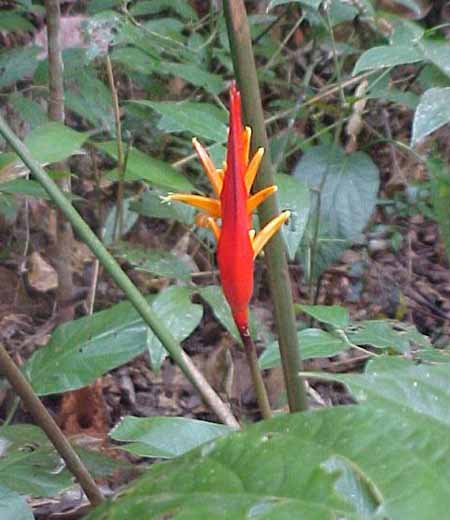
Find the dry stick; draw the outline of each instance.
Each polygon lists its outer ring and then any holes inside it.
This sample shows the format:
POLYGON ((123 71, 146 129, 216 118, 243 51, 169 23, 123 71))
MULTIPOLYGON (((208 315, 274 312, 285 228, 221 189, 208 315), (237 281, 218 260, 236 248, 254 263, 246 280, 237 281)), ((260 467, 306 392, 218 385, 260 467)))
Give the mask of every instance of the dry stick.
POLYGON ((269 419, 272 417, 272 413, 266 390, 258 362, 256 347, 252 339, 248 330, 241 332, 241 337, 243 342, 244 348, 251 374, 253 384, 256 395, 259 408, 263 419, 269 419))
MULTIPOLYGON (((49 120, 64 123, 65 118, 64 105, 63 63, 60 42, 60 9, 59 0, 45 0, 48 42, 48 77, 49 85, 48 116, 49 120)), ((58 277, 58 285, 56 293, 56 298, 61 321, 70 321, 74 315, 74 306, 67 303, 72 300, 73 292, 73 276, 71 264, 71 254, 73 246, 73 232, 70 224, 58 210, 56 214, 56 242, 54 246, 54 262, 58 277)), ((71 182, 70 175, 58 181, 60 188, 68 194, 71 190, 71 182)), ((65 170, 64 162, 53 165, 59 170, 65 170)))
POLYGON ((202 374, 184 352, 167 327, 150 307, 147 301, 137 288, 121 268, 117 262, 67 199, 55 183, 32 156, 27 148, 14 134, 0 115, 0 133, 47 192, 52 200, 70 222, 79 236, 93 252, 100 262, 116 283, 123 291, 145 322, 155 334, 174 361, 200 394, 204 400, 223 422, 232 427, 239 428, 239 424, 229 409, 216 393, 202 374))
POLYGON ((76 478, 92 505, 99 505, 104 499, 103 495, 76 452, 58 426, 45 407, 34 392, 31 386, 9 355, 3 345, 0 342, 0 371, 4 375, 33 417, 35 421, 42 429, 46 434, 59 454, 65 462, 68 469, 76 478))
MULTIPOLYGON (((278 232, 265 248, 265 256, 269 277, 271 293, 274 303, 275 315, 284 375, 290 411, 293 412, 307 409, 307 396, 303 379, 298 376, 302 367, 299 352, 295 316, 292 299, 292 294, 287 261, 282 237, 278 232)), ((242 96, 245 121, 253 129, 253 150, 262 146, 268 152, 268 143, 260 94, 247 17, 243 0, 227 0, 223 2, 234 68, 242 96)), ((265 154, 255 185, 257 191, 274 184, 273 170, 269 152, 265 154)), ((276 196, 272 196, 263 203, 258 211, 262 227, 280 213, 276 196)))
POLYGON ((106 65, 108 81, 110 86, 113 104, 117 149, 118 177, 118 187, 116 205, 116 214, 113 232, 113 239, 115 240, 122 236, 123 230, 123 210, 124 188, 124 184, 125 164, 121 131, 120 107, 117 90, 115 84, 111 60, 109 54, 106 57, 106 65))

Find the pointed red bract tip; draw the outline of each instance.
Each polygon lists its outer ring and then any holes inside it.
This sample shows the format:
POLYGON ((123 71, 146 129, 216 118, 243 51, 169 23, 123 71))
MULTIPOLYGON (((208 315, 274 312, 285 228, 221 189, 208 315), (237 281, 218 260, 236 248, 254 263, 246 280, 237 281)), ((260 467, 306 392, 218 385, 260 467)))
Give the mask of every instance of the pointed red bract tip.
POLYGON ((244 147, 244 134, 241 111, 241 98, 235 82, 232 82, 230 88, 230 106, 229 133, 227 147, 227 168, 224 177, 221 195, 222 223, 217 252, 217 256, 223 291, 232 311, 233 317, 240 331, 244 330, 248 325, 248 306, 253 290, 253 248, 249 236, 249 219, 247 213, 247 194, 244 179, 245 170, 244 147))

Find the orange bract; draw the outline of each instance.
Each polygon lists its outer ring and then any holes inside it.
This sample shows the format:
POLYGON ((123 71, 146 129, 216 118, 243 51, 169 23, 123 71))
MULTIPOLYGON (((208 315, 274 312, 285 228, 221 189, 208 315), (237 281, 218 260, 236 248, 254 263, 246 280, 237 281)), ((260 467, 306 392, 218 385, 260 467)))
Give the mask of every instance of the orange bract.
POLYGON ((256 234, 251 228, 251 214, 264 200, 277 190, 277 186, 270 186, 250 196, 251 189, 265 150, 260 147, 249 162, 251 131, 249 127, 243 128, 241 116, 241 98, 234 81, 230 88, 230 115, 226 162, 223 170, 216 169, 206 150, 197 140, 193 138, 193 144, 202 165, 213 187, 215 198, 186 194, 171 194, 166 199, 179 201, 198 207, 202 212, 196 219, 197 224, 211 229, 218 241, 217 257, 223 290, 232 312, 236 324, 242 333, 248 329, 248 306, 253 290, 253 266, 255 257, 291 214, 287 211, 282 213, 256 234), (216 222, 221 219, 221 226, 216 222))

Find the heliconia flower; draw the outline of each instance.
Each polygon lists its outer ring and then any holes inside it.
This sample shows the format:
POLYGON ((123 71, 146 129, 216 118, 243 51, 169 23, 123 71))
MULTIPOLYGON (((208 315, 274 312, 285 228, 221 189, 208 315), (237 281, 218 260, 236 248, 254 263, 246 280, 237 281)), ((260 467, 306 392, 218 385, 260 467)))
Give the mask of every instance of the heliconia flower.
POLYGON ((261 203, 277 190, 277 186, 270 186, 252 195, 250 192, 265 150, 260 147, 249 162, 249 157, 251 134, 251 129, 242 125, 240 94, 233 81, 230 88, 230 104, 229 127, 226 160, 223 169, 216 169, 205 148, 194 137, 193 144, 202 165, 211 183, 215 198, 189 194, 170 194, 166 199, 179 201, 189 204, 201 210, 196 219, 198 225, 210 228, 218 241, 217 258, 224 294, 230 306, 234 320, 240 332, 244 334, 248 329, 248 307, 253 291, 253 280, 254 258, 258 255, 269 240, 289 217, 290 211, 282 212, 257 233, 251 227, 252 213, 261 203))

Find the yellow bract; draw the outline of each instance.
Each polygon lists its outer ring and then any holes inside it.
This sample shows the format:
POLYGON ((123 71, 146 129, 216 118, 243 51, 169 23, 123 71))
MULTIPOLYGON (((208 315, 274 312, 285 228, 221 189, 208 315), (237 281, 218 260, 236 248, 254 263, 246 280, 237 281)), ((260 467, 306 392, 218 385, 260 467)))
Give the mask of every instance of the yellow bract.
MULTIPOLYGON (((163 200, 172 201, 179 201, 200 209, 203 213, 198 214, 196 218, 196 225, 209 228, 213 233, 216 239, 219 240, 220 234, 220 228, 216 221, 221 217, 221 210, 220 195, 223 184, 223 178, 226 173, 226 162, 223 169, 217 169, 205 148, 204 148, 195 137, 192 142, 204 170, 213 188, 215 198, 189 194, 170 194, 163 200)), ((290 211, 284 211, 265 226, 256 234, 254 229, 249 230, 249 236, 253 247, 254 257, 258 255, 269 240, 290 216, 290 211)), ((250 162, 249 160, 251 129, 246 127, 244 133, 244 157, 246 169, 244 179, 246 190, 249 195, 264 154, 264 148, 258 148, 250 162)), ((252 195, 247 197, 247 210, 249 217, 257 207, 272 194, 277 191, 277 186, 269 186, 252 195)))

